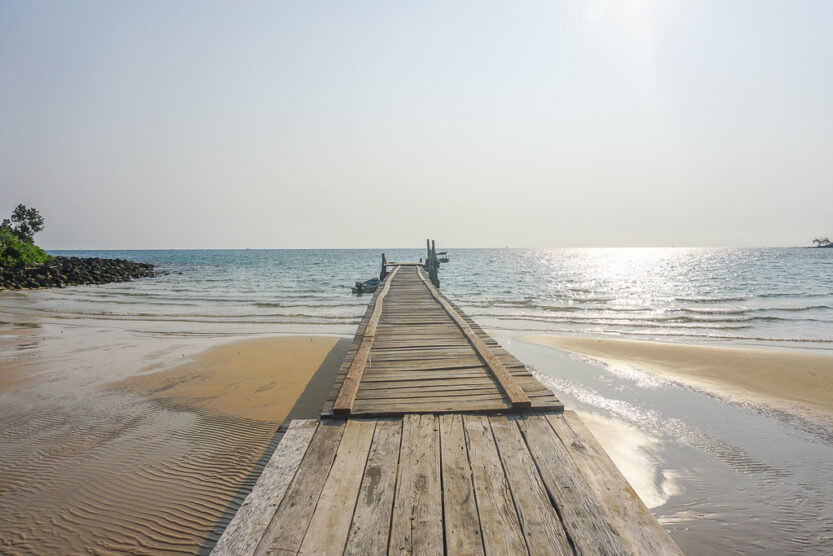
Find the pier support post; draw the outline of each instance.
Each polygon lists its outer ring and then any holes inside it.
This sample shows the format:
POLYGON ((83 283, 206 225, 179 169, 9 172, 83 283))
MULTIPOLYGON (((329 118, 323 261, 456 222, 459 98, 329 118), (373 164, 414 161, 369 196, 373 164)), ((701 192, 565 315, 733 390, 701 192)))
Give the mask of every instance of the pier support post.
POLYGON ((387 270, 387 263, 386 258, 384 253, 382 253, 381 258, 381 270, 379 279, 382 281, 385 279, 388 273, 387 270))
POLYGON ((435 241, 431 240, 429 248, 428 270, 429 278, 434 286, 438 288, 440 287, 440 283, 438 275, 438 269, 439 265, 436 254, 435 241))

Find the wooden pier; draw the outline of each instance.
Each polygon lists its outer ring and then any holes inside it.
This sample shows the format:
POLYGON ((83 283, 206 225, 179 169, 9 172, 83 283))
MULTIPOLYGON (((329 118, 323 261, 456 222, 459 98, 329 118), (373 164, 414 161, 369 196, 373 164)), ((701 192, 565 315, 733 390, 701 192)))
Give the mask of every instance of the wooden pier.
POLYGON ((426 269, 419 265, 382 263, 383 281, 370 303, 319 420, 294 420, 259 479, 216 545, 214 554, 604 554, 682 554, 580 420, 568 410, 516 360, 437 290, 439 282, 429 246, 426 269))

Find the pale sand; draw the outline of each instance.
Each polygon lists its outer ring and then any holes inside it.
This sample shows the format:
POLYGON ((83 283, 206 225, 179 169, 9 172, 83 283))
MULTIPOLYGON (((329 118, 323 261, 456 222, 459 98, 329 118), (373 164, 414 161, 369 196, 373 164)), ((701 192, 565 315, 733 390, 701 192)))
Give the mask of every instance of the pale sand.
MULTIPOLYGON (((0 407, 0 430, 4 430, 0 466, 0 554, 129 553, 206 553, 248 492, 279 439, 278 426, 286 416, 315 417, 325 401, 349 342, 330 337, 280 337, 242 341, 214 347, 171 369, 137 375, 100 387, 100 364, 84 346, 69 355, 51 372, 29 372, 43 365, 25 353, 15 361, 14 376, 32 376, 25 387, 6 392, 0 407), (54 396, 56 380, 67 396, 54 396)), ((123 369, 111 368, 108 373, 125 375, 123 369)), ((9 370, 8 362, 1 364, 0 371, 9 370)))
POLYGON ((625 365, 666 377, 687 385, 739 403, 750 402, 767 406, 812 420, 833 429, 833 357, 794 351, 671 344, 654 342, 545 335, 523 337, 524 341, 583 354, 613 365, 625 365))
POLYGON ((172 369, 136 376, 111 384, 112 388, 125 388, 157 398, 170 400, 242 418, 280 422, 285 419, 314 374, 339 339, 332 337, 279 337, 241 341, 212 348, 198 355, 188 362, 172 369))

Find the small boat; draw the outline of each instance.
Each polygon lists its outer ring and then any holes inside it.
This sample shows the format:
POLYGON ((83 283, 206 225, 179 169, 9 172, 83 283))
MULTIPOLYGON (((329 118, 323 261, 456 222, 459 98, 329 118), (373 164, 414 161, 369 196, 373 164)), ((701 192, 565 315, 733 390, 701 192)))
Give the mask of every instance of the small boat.
POLYGON ((351 289, 353 293, 357 294, 368 293, 373 293, 378 287, 381 281, 377 278, 373 278, 364 282, 358 281, 355 284, 351 289))
POLYGON ((437 253, 437 258, 438 262, 443 263, 447 263, 449 262, 449 258, 447 252, 443 251, 437 253))

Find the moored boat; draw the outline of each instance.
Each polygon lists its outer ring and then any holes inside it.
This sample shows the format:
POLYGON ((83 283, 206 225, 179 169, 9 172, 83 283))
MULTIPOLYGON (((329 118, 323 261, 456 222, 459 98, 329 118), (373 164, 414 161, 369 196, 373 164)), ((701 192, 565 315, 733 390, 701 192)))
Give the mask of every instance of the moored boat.
POLYGON ((371 279, 364 282, 357 281, 353 287, 351 287, 352 293, 358 294, 367 293, 372 293, 376 290, 380 283, 380 279, 376 278, 371 279))

